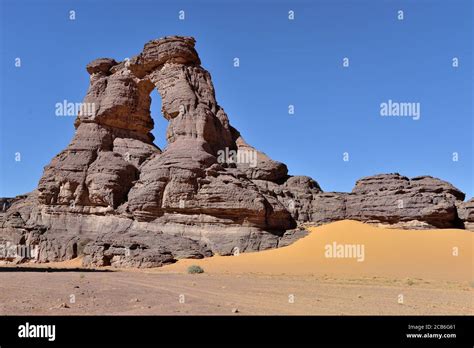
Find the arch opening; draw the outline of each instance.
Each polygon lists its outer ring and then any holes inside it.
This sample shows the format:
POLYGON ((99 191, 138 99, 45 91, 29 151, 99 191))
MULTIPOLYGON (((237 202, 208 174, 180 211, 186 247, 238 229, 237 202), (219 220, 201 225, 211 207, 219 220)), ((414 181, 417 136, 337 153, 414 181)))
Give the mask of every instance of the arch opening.
POLYGON ((164 117, 161 110, 162 106, 162 100, 161 96, 155 87, 150 94, 151 101, 150 110, 150 115, 154 122, 154 127, 151 132, 155 138, 153 143, 157 146, 163 151, 167 146, 166 133, 168 125, 168 121, 164 117))

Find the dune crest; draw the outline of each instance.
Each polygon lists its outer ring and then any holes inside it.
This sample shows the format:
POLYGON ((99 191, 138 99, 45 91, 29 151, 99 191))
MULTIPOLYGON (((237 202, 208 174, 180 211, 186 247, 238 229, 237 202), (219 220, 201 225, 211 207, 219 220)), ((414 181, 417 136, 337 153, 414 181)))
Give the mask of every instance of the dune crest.
POLYGON ((219 256, 198 260, 180 260, 175 264, 164 267, 162 271, 172 271, 185 272, 188 266, 194 264, 201 266, 208 273, 227 273, 231 274, 248 273, 259 273, 273 275, 283 274, 292 275, 319 275, 330 274, 351 277, 378 276, 393 278, 413 278, 458 281, 473 281, 473 251, 474 233, 459 229, 413 230, 386 229, 351 220, 344 220, 322 226, 309 228, 310 232, 307 236, 286 247, 253 253, 242 253, 237 256, 219 256), (327 246, 332 246, 336 245, 359 246, 364 252, 362 263, 357 257, 327 257, 327 246))

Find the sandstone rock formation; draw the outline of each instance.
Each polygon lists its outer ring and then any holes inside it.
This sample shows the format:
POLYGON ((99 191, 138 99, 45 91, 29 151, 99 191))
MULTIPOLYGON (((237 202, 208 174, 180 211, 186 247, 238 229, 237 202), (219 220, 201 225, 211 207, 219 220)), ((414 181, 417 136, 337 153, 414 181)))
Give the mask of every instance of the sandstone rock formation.
MULTIPOLYGON (((350 219, 402 228, 420 229, 425 228, 465 228, 464 224, 473 218, 468 212, 472 205, 471 201, 464 203, 465 194, 447 182, 428 176, 421 176, 410 179, 397 173, 371 176, 358 180, 351 193, 322 193, 318 187, 314 188, 314 183, 308 184, 308 190, 302 193, 300 185, 282 194, 287 199, 293 199, 295 208, 292 215, 298 221, 319 224, 345 219, 350 219), (464 209, 462 214, 460 208, 464 209)), ((292 181, 288 180, 284 185, 288 185, 292 181)))
POLYGON ((312 178, 301 176, 290 177, 286 166, 269 158, 246 143, 238 131, 230 125, 227 115, 217 102, 210 74, 202 67, 192 38, 176 36, 150 41, 139 55, 121 63, 106 57, 87 64, 91 84, 83 102, 94 107, 82 110, 75 122, 76 131, 71 143, 46 166, 36 191, 13 201, 5 201, 0 218, 0 241, 38 247, 38 261, 59 261, 83 255, 85 265, 104 265, 150 267, 172 262, 179 258, 199 258, 211 255, 260 250, 286 245, 305 234, 300 227, 305 223, 320 224, 342 219, 350 219, 387 224, 406 224, 411 227, 463 227, 463 220, 473 226, 472 202, 462 203, 464 194, 448 183, 431 177, 406 178, 397 174, 378 175, 359 180, 351 193, 325 193, 312 178), (162 151, 153 142, 153 121, 150 114, 151 92, 156 87, 162 98, 162 114, 168 121, 166 149, 162 151))

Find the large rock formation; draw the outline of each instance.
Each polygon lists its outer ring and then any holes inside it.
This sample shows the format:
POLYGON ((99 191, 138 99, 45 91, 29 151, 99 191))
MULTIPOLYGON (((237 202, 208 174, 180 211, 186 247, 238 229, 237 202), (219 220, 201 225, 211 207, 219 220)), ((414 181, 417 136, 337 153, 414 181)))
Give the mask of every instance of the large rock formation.
POLYGON ((297 228, 305 223, 320 224, 346 218, 388 224, 405 224, 418 227, 462 227, 462 215, 468 223, 472 221, 472 204, 463 205, 464 194, 446 182, 429 177, 407 178, 396 174, 380 175, 359 180, 352 193, 324 193, 312 178, 289 176, 285 165, 269 158, 246 143, 238 131, 230 125, 227 115, 217 102, 210 75, 200 64, 193 37, 167 37, 147 43, 139 55, 121 63, 108 58, 98 59, 87 65, 91 84, 84 100, 84 106, 75 122, 76 133, 68 147, 57 155, 45 169, 36 191, 26 196, 3 204, 0 216, 0 241, 38 247, 38 261, 59 261, 83 255, 85 265, 158 266, 184 257, 198 258, 212 255, 259 250, 286 245, 304 234, 297 228), (150 115, 151 92, 156 87, 162 98, 162 114, 169 122, 167 130, 167 147, 163 151, 153 144, 153 121, 150 115))

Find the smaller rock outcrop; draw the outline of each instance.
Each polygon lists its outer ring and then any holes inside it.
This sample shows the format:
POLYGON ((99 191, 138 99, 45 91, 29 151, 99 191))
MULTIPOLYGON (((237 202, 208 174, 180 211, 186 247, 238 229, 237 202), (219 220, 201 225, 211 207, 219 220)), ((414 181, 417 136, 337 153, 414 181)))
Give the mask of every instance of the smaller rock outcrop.
POLYGON ((351 193, 322 192, 320 188, 309 178, 301 179, 297 177, 288 180, 282 187, 289 186, 290 190, 274 190, 281 202, 285 204, 296 220, 303 223, 310 222, 320 224, 345 219, 349 219, 379 224, 418 229, 429 228, 464 228, 466 223, 469 229, 472 217, 472 200, 464 203, 465 194, 447 182, 430 176, 422 176, 411 178, 396 174, 382 174, 363 178, 357 181, 355 186, 351 193))

